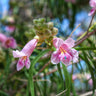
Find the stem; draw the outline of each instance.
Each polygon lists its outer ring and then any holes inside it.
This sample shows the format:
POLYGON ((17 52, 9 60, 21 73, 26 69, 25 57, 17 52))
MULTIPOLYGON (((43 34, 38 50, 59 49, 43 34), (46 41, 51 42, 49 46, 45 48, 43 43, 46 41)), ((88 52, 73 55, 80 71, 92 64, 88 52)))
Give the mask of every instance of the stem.
POLYGON ((80 40, 76 41, 76 43, 77 43, 82 40, 82 38, 86 38, 85 37, 88 35, 89 29, 91 26, 93 19, 95 15, 96 11, 95 11, 93 15, 90 23, 86 33, 84 36, 84 37, 83 36, 80 40))
POLYGON ((89 37, 96 32, 96 28, 93 32, 90 32, 78 41, 76 42, 74 47, 78 46, 80 44, 89 37))
POLYGON ((89 30, 89 29, 91 26, 93 19, 95 15, 96 11, 95 11, 92 17, 91 21, 87 30, 86 36, 88 34, 89 30))
POLYGON ((31 64, 29 71, 29 83, 31 94, 31 96, 35 96, 34 93, 34 88, 33 75, 33 65, 31 64))

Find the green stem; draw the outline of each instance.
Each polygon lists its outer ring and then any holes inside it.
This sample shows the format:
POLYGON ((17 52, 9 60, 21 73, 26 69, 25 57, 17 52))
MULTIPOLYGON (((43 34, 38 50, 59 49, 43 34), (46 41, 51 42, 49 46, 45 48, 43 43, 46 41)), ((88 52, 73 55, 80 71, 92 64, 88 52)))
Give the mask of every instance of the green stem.
POLYGON ((34 88, 33 75, 33 65, 31 63, 31 66, 29 70, 29 83, 31 94, 31 96, 35 96, 34 93, 34 88))
POLYGON ((78 47, 74 49, 79 50, 96 50, 96 47, 92 48, 93 47, 78 47))

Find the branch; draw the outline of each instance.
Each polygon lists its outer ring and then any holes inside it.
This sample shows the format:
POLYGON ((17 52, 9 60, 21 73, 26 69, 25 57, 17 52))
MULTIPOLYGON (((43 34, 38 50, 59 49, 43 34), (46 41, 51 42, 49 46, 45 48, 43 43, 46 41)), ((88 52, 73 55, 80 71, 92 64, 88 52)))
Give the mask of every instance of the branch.
POLYGON ((96 32, 96 28, 95 30, 89 33, 85 36, 76 42, 74 47, 78 46, 80 44, 85 40, 96 32))

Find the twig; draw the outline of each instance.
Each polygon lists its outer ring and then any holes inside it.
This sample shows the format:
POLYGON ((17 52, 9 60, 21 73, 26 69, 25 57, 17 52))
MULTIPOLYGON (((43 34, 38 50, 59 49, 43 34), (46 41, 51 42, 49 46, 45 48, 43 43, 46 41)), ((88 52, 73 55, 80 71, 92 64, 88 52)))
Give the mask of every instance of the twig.
POLYGON ((75 31, 81 24, 79 24, 71 33, 69 37, 73 36, 72 35, 75 31))
MULTIPOLYGON (((53 69, 52 71, 48 72, 45 74, 41 76, 40 75, 41 78, 45 76, 44 75, 49 75, 59 70, 57 69, 53 69)), ((66 65, 67 67, 73 64, 74 64, 76 63, 72 63, 68 65, 66 65)), ((62 67, 59 68, 62 69, 62 67)))
MULTIPOLYGON (((93 91, 88 91, 90 92, 87 92, 83 94, 79 95, 80 96, 92 96, 93 91)), ((96 93, 96 89, 95 92, 96 93)), ((95 94, 95 95, 96 95, 96 94, 95 94)))
POLYGON ((55 96, 59 96, 67 91, 67 89, 58 94, 55 96))
POLYGON ((36 49, 46 49, 48 48, 40 47, 36 47, 36 49))
MULTIPOLYGON (((28 82, 28 80, 19 78, 15 78, 15 80, 18 80, 24 82, 28 82)), ((32 80, 35 81, 33 82, 40 81, 46 81, 51 82, 51 81, 46 79, 42 80, 41 79, 32 80)))
POLYGON ((50 61, 44 65, 37 74, 38 75, 33 76, 33 78, 36 78, 47 66, 52 62, 50 61))
POLYGON ((81 39, 80 40, 76 42, 74 47, 78 46, 80 44, 89 37, 96 32, 96 28, 94 31, 89 33, 81 39))
POLYGON ((91 26, 93 19, 95 15, 96 11, 95 11, 92 17, 91 21, 87 30, 86 36, 88 34, 89 30, 89 29, 91 26))
POLYGON ((83 37, 84 39, 87 34, 88 36, 89 29, 91 26, 93 19, 95 15, 96 11, 95 12, 93 15, 90 23, 86 33, 82 38, 77 41, 76 42, 76 43, 82 40, 83 37))

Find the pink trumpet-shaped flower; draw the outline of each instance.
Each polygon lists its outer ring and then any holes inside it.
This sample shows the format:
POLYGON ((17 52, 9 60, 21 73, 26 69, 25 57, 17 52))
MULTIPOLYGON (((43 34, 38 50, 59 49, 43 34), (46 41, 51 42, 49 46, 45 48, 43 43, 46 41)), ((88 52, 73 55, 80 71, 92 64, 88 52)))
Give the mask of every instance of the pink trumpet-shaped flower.
POLYGON ((17 46, 15 39, 12 37, 6 37, 4 34, 0 33, 0 42, 1 42, 3 47, 8 48, 16 48, 17 46))
POLYGON ((13 54, 14 58, 19 58, 19 60, 17 64, 17 71, 21 70, 24 66, 28 69, 30 68, 30 62, 29 58, 37 44, 38 40, 36 39, 32 39, 34 40, 29 41, 24 47, 21 51, 15 50, 17 51, 13 51, 13 54))
POLYGON ((93 15, 96 10, 96 0, 90 0, 90 2, 89 3, 92 8, 89 14, 88 13, 89 16, 93 15))
POLYGON ((71 48, 73 47, 75 42, 72 38, 68 38, 67 40, 63 41, 62 39, 58 38, 54 38, 53 40, 53 44, 56 49, 56 51, 52 53, 51 60, 51 61, 53 64, 57 64, 61 61, 65 64, 70 64, 71 62, 72 60, 74 64, 76 62, 78 61, 78 52, 74 49, 71 48))

